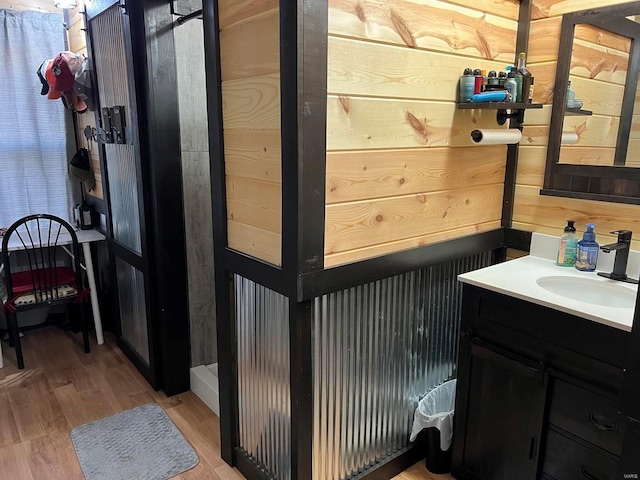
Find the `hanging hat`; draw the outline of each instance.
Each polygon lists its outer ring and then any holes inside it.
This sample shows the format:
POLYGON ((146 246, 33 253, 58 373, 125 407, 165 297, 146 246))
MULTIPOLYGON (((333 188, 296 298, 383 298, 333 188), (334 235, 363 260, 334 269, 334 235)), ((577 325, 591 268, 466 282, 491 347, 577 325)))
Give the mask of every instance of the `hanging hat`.
POLYGON ((45 77, 46 68, 50 60, 45 60, 40 66, 36 72, 38 77, 42 84, 41 95, 47 95, 49 91, 49 85, 45 77))
POLYGON ((60 53, 59 53, 53 61, 52 72, 55 78, 53 86, 56 90, 63 92, 71 90, 74 82, 75 74, 79 72, 81 68, 83 57, 72 52, 65 51, 60 53))
POLYGON ((95 187, 96 183, 93 171, 91 169, 89 154, 85 148, 80 148, 70 161, 69 170, 72 176, 83 182, 84 185, 87 191, 91 191, 95 187))
POLYGON ((62 92, 55 90, 53 86, 55 82, 55 77, 52 71, 53 64, 53 60, 49 60, 45 69, 45 77, 49 86, 47 97, 48 99, 53 100, 60 98, 62 96, 62 92))
POLYGON ((87 112, 87 104, 82 99, 77 96, 73 90, 62 92, 62 101, 65 107, 70 110, 75 111, 80 114, 87 112))
POLYGON ((86 57, 82 63, 80 71, 75 75, 75 79, 73 89, 77 96, 85 102, 90 111, 95 111, 95 104, 91 80, 91 72, 89 60, 86 57))

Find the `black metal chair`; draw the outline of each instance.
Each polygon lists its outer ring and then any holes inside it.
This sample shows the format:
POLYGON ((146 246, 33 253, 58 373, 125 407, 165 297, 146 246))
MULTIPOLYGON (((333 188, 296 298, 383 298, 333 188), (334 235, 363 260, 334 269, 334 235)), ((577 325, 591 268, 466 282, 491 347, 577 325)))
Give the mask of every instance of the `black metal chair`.
MULTIPOLYGON (((15 349, 19 369, 24 369, 24 363, 17 319, 17 314, 22 311, 84 301, 88 298, 89 292, 82 280, 78 239, 72 226, 62 219, 48 214, 40 214, 25 217, 17 221, 8 228, 2 240, 2 258, 4 269, 0 284, 0 294, 9 332, 10 343, 15 349), (23 252, 25 258, 24 267, 12 267, 10 260, 10 249, 23 252), (73 268, 57 265, 65 256, 59 252, 63 248, 72 256, 73 268)), ((85 352, 90 353, 88 330, 83 306, 79 305, 80 317, 85 352)))

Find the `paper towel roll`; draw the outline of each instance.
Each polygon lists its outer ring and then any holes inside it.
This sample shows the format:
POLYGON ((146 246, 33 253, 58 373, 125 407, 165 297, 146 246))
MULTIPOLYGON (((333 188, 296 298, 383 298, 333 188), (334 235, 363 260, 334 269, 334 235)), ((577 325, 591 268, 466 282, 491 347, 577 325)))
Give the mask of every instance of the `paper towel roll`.
POLYGON ((566 145, 570 145, 575 144, 577 143, 579 138, 576 132, 562 132, 561 140, 561 144, 566 145))
POLYGON ((509 144, 516 144, 522 139, 522 133, 517 129, 496 129, 494 130, 488 129, 482 130, 472 130, 471 135, 472 141, 477 144, 482 145, 509 144))

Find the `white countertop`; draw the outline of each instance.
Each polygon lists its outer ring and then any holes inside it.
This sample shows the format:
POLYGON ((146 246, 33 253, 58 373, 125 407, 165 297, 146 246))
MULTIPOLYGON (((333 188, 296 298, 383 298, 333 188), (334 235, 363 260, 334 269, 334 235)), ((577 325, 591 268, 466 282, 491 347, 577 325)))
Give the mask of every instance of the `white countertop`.
MULTIPOLYGON (((633 324, 634 308, 626 308, 595 305, 557 295, 539 286, 535 280, 547 276, 566 276, 578 278, 587 278, 620 288, 628 289, 633 292, 637 292, 637 286, 600 277, 594 272, 582 272, 570 267, 561 267, 556 265, 554 261, 543 257, 548 256, 548 252, 541 254, 538 246, 534 247, 532 242, 532 251, 542 256, 538 256, 530 255, 467 273, 458 276, 459 281, 567 313, 619 329, 630 332, 633 324)), ((557 249, 557 241, 553 242, 554 237, 545 236, 541 240, 557 249)), ((610 271, 608 268, 600 271, 610 271)))
MULTIPOLYGON (((105 236, 95 229, 83 230, 79 229, 75 231, 79 244, 90 243, 105 240, 105 236)), ((15 235, 11 237, 9 244, 9 251, 15 251, 24 248, 19 238, 15 235)), ((70 235, 65 231, 61 231, 60 235, 56 243, 61 246, 64 245, 68 245, 72 243, 70 235)), ((0 237, 0 253, 2 250, 2 241, 3 237, 0 237)))

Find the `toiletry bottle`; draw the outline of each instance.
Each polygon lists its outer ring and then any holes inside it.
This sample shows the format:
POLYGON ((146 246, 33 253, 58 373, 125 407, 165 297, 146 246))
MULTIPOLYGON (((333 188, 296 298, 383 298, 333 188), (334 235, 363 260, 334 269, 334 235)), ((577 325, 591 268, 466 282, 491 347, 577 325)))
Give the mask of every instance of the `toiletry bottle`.
POLYGON ((507 80, 507 73, 503 71, 502 71, 498 73, 499 80, 499 84, 503 89, 505 86, 505 84, 507 80))
POLYGON ((565 226, 562 236, 560 238, 557 259, 556 264, 560 266, 574 266, 576 261, 578 239, 575 234, 576 230, 574 226, 575 220, 567 220, 567 226, 565 226))
POLYGON ((518 72, 517 67, 511 67, 509 71, 510 73, 514 73, 517 87, 516 90, 516 95, 514 101, 515 102, 519 103, 523 102, 522 87, 522 82, 523 78, 522 73, 518 72))
POLYGON ((517 70, 520 75, 522 75, 522 86, 521 90, 522 94, 520 101, 524 103, 528 103, 532 102, 533 94, 533 77, 530 71, 526 67, 526 56, 525 52, 520 52, 518 59, 517 70))
POLYGON ((487 89, 490 90, 494 90, 501 89, 500 82, 500 81, 497 75, 496 71, 492 70, 488 72, 488 84, 487 89))
POLYGON ((482 69, 481 72, 483 79, 481 90, 481 92, 483 92, 487 91, 488 82, 488 78, 487 71, 484 69, 482 69))
POLYGON ((567 88, 566 101, 566 105, 569 109, 574 107, 575 97, 575 92, 571 87, 571 81, 568 81, 567 88))
POLYGON ((586 224, 587 229, 583 236, 583 239, 577 243, 577 252, 575 268, 582 271, 594 271, 596 268, 596 264, 599 250, 599 246, 595 239, 595 235, 594 231, 595 225, 591 223, 586 224))
POLYGON ((507 80, 505 84, 505 88, 511 95, 511 102, 516 102, 517 98, 517 88, 516 75, 514 71, 510 71, 507 76, 507 80))
POLYGON ((473 72, 475 79, 474 94, 477 94, 482 92, 482 85, 484 78, 480 69, 474 69, 473 72))
POLYGON ((473 74, 473 70, 470 68, 466 68, 460 78, 459 83, 459 102, 463 103, 470 101, 474 94, 475 78, 473 74))

